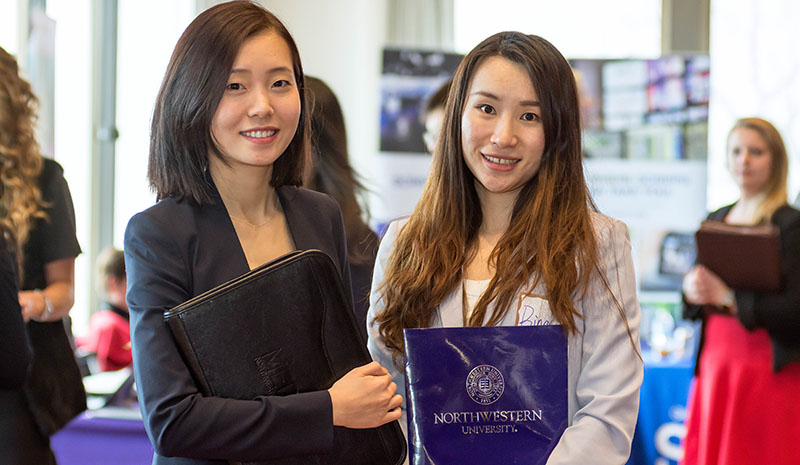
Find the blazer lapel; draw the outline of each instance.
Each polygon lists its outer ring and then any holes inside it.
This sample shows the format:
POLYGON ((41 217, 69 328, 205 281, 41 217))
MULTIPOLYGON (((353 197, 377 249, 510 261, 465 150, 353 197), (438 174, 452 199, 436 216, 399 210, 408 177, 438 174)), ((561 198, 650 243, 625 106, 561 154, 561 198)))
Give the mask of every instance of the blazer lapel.
POLYGON ((732 208, 736 203, 734 203, 723 207, 713 212, 709 215, 709 219, 717 221, 723 221, 732 208))
POLYGON ((305 250, 319 248, 313 232, 313 228, 309 227, 308 220, 308 212, 304 212, 301 208, 295 208, 295 200, 298 188, 291 186, 284 186, 276 189, 286 220, 288 228, 296 250, 305 250))
POLYGON ((202 292, 243 274, 250 270, 247 260, 227 211, 221 198, 215 189, 215 198, 213 204, 195 208, 197 223, 198 249, 195 255, 195 265, 197 280, 204 280, 196 283, 196 289, 202 292))

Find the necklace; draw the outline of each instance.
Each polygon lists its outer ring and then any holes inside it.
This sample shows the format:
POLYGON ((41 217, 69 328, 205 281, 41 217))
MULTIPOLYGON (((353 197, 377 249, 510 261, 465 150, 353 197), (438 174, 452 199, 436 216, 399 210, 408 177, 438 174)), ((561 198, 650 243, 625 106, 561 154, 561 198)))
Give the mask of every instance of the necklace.
POLYGON ((262 223, 256 224, 250 222, 245 219, 231 215, 229 215, 231 219, 239 222, 249 227, 253 230, 257 230, 261 228, 271 222, 275 215, 273 214, 264 221, 262 223))

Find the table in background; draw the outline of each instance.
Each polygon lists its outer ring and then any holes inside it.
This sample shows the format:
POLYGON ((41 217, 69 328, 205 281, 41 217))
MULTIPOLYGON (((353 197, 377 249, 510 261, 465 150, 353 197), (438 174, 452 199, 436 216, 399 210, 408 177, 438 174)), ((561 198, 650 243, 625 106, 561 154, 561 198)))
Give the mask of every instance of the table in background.
POLYGON ((679 362, 645 362, 644 378, 641 390, 639 415, 633 441, 631 457, 627 465, 676 465, 682 456, 681 442, 685 434, 686 403, 693 374, 693 364, 691 360, 683 360, 679 362))
POLYGON ((90 410, 82 414, 51 438, 51 444, 59 465, 148 465, 152 463, 153 449, 137 411, 125 411, 128 409, 101 409, 96 411, 90 410))

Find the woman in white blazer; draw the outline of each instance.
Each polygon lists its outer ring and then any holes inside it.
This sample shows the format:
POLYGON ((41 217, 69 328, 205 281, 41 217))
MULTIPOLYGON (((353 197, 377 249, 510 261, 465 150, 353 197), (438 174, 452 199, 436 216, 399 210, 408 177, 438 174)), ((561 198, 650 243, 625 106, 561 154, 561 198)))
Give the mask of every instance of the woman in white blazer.
POLYGON ((626 225, 596 212, 583 176, 578 99, 572 71, 566 60, 550 43, 540 37, 506 31, 487 38, 466 56, 455 74, 432 167, 423 195, 410 218, 392 224, 381 244, 375 268, 368 321, 369 349, 374 359, 389 368, 403 396, 403 329, 423 327, 560 324, 568 339, 568 426, 546 464, 624 464, 628 458, 636 420, 643 366, 639 351, 640 314, 626 225))

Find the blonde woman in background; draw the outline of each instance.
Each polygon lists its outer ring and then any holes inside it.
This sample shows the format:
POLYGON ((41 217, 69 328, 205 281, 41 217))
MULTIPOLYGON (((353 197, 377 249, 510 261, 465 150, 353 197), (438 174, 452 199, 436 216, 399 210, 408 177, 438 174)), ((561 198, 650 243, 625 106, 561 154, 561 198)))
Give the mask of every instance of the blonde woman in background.
POLYGON ((710 214, 708 219, 749 226, 773 223, 779 228, 781 236, 781 261, 782 290, 774 293, 759 293, 730 287, 711 271, 700 265, 693 267, 684 279, 685 318, 703 320, 701 343, 696 368, 696 380, 689 402, 684 465, 747 465, 756 463, 790 465, 800 464, 800 455, 790 445, 800 437, 800 405, 797 401, 800 387, 800 212, 787 205, 787 185, 788 157, 781 136, 771 123, 759 118, 745 118, 737 121, 728 137, 728 168, 740 190, 739 200, 710 214))

